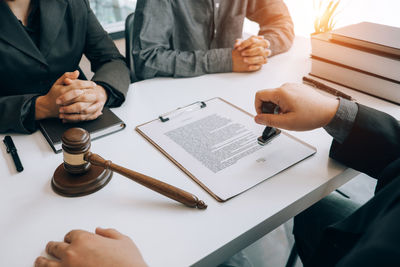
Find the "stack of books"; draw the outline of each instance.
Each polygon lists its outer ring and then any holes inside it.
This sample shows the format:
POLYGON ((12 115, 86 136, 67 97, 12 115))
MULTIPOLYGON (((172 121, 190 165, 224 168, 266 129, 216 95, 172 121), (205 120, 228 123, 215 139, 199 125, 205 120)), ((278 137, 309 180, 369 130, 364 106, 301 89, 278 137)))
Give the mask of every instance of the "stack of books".
POLYGON ((310 74, 317 77, 342 85, 400 104, 400 28, 366 22, 356 24, 347 26, 331 32, 312 35, 311 39, 312 49, 312 66, 310 74))

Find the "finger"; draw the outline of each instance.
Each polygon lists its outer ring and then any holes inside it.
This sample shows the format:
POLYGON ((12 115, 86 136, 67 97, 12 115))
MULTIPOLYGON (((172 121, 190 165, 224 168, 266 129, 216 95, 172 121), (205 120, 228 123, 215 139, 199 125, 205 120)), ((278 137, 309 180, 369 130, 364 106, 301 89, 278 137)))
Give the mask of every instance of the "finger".
POLYGON ((70 84, 66 86, 65 91, 67 91, 75 89, 94 89, 97 85, 96 83, 92 81, 82 80, 73 80, 70 84))
POLYGON ((101 111, 97 111, 96 113, 83 115, 81 114, 77 116, 72 116, 74 115, 68 116, 63 116, 66 118, 61 120, 63 121, 61 122, 66 123, 74 123, 82 121, 88 121, 97 119, 97 118, 103 114, 101 111))
POLYGON ((235 49, 240 45, 243 40, 244 39, 236 39, 234 46, 234 50, 235 49))
POLYGON ((64 238, 64 242, 69 243, 75 242, 74 241, 74 240, 78 239, 85 235, 90 234, 92 234, 88 232, 83 230, 72 230, 66 234, 64 238))
POLYGON ((237 49, 240 51, 241 51, 249 47, 253 44, 259 40, 257 36, 253 36, 241 42, 237 49))
POLYGON ((53 260, 50 260, 44 257, 38 257, 35 261, 35 267, 61 267, 61 263, 58 262, 53 260))
POLYGON ((244 50, 245 51, 241 52, 241 56, 261 56, 265 57, 268 56, 268 51, 264 47, 257 46, 244 50))
POLYGON ((262 106, 263 102, 272 102, 278 105, 279 105, 278 101, 277 100, 277 90, 276 88, 274 89, 267 89, 258 91, 255 96, 255 107, 257 114, 261 114, 262 112, 262 106))
POLYGON ((57 104, 64 106, 72 105, 73 104, 79 102, 93 103, 99 100, 98 97, 99 97, 94 90, 90 89, 83 90, 81 89, 76 89, 79 91, 74 93, 72 92, 76 90, 73 90, 68 92, 60 96, 57 100, 61 100, 58 102, 56 101, 57 104), (79 90, 80 91, 82 92, 80 94, 79 90))
POLYGON ((68 85, 62 84, 64 85, 61 91, 62 94, 67 92, 71 90, 77 90, 82 89, 80 90, 87 89, 95 89, 97 85, 97 84, 91 81, 81 80, 74 80, 69 84, 68 85))
POLYGON ((256 44, 265 48, 269 48, 270 47, 270 43, 266 38, 265 40, 264 36, 256 36, 258 37, 258 41, 254 43, 256 43, 256 44))
POLYGON ((84 94, 84 90, 80 89, 76 89, 68 91, 60 96, 56 99, 56 104, 61 105, 66 105, 70 104, 70 102, 79 96, 82 96, 80 95, 84 94))
POLYGON ((61 90, 61 94, 64 94, 69 91, 74 90, 91 90, 95 89, 97 85, 94 82, 90 81, 79 80, 75 80, 69 85, 64 85, 62 89, 61 90))
POLYGON ((65 107, 61 107, 59 110, 59 118, 61 119, 65 119, 67 115, 80 114, 86 115, 90 116, 102 111, 104 104, 100 102, 95 102, 94 104, 90 103, 80 102, 79 103, 75 103, 69 106, 65 107), (87 105, 86 107, 84 106, 87 105))
POLYGON ((66 114, 61 117, 60 115, 60 117, 64 123, 74 123, 84 121, 86 121, 89 115, 81 114, 66 114))
POLYGON ((73 79, 77 79, 79 76, 80 72, 77 70, 76 70, 72 72, 68 72, 64 73, 64 79, 68 78, 73 79))
POLYGON ((74 99, 73 103, 74 102, 84 102, 93 103, 99 100, 99 96, 95 90, 91 89, 86 89, 83 94, 74 99))
POLYGON ((63 120, 63 122, 71 123, 75 122, 86 121, 90 120, 90 117, 94 114, 60 114, 59 118, 63 120))
POLYGON ((72 84, 73 80, 68 78, 65 78, 63 83, 64 85, 68 85, 72 84))
POLYGON ((72 80, 77 79, 78 79, 78 78, 80 74, 81 73, 77 70, 76 70, 73 72, 68 74, 67 77, 67 78, 74 79, 72 80))
POLYGON ((295 115, 292 111, 287 113, 275 114, 258 114, 255 118, 255 122, 259 124, 266 125, 279 128, 290 130, 294 129, 293 127, 295 124, 295 115))
POLYGON ((73 83, 73 81, 77 80, 77 78, 75 79, 69 78, 65 78, 64 81, 64 85, 69 85, 73 83))
POLYGON ((92 115, 89 115, 86 120, 90 121, 88 120, 94 120, 96 119, 103 114, 101 111, 98 111, 92 115))
POLYGON ((242 52, 248 50, 248 49, 252 49, 258 47, 260 47, 264 49, 268 49, 269 51, 269 47, 264 47, 266 46, 261 43, 257 42, 256 42, 254 43, 250 46, 243 50, 242 52))
POLYGON ((121 239, 125 237, 126 236, 122 234, 118 231, 114 229, 108 228, 110 229, 104 229, 100 227, 97 227, 95 231, 95 233, 104 237, 115 239, 121 239))
POLYGON ((74 72, 66 72, 59 78, 57 80, 55 83, 55 84, 60 85, 64 85, 64 81, 66 78, 70 78, 73 79, 79 77, 79 71, 75 70, 74 72))
POLYGON ((253 36, 248 39, 244 41, 238 46, 238 50, 241 51, 245 50, 246 49, 258 46, 260 47, 269 48, 270 44, 271 43, 262 36, 253 36))
POLYGON ((90 114, 94 114, 102 111, 104 105, 102 104, 104 103, 99 102, 95 102, 95 103, 89 106, 80 112, 80 113, 90 115, 90 114))
POLYGON ((248 67, 248 71, 249 71, 251 72, 260 70, 262 66, 261 64, 256 64, 258 65, 249 65, 248 67))
POLYGON ((47 244, 46 248, 46 252, 51 255, 59 259, 63 258, 64 254, 65 256, 65 251, 68 246, 68 244, 64 242, 59 242, 51 241, 47 244))
POLYGON ((88 114, 84 111, 93 103, 87 102, 75 102, 75 103, 65 106, 63 106, 59 108, 60 118, 63 119, 62 115, 75 114, 88 114))
POLYGON ((243 60, 245 63, 253 65, 256 64, 264 64, 264 62, 265 58, 262 56, 256 56, 252 57, 245 57, 243 60))

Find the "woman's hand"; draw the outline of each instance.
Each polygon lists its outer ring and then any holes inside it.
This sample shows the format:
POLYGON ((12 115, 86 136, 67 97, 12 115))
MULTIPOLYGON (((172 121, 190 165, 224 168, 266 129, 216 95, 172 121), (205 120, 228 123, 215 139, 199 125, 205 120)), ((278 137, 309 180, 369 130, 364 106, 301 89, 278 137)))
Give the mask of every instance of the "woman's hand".
POLYGON ((59 105, 56 104, 56 99, 63 94, 69 89, 65 85, 64 81, 68 78, 69 79, 77 79, 79 76, 79 71, 75 71, 73 72, 67 72, 62 75, 53 85, 47 94, 43 96, 38 97, 36 101, 35 110, 35 120, 39 120, 47 118, 51 118, 58 117, 59 111, 59 105))
POLYGON ((66 77, 65 83, 71 89, 66 92, 57 98, 56 101, 57 105, 59 105, 59 118, 63 120, 63 122, 73 122, 80 121, 93 120, 102 114, 102 110, 107 100, 107 94, 104 88, 98 85, 93 82, 84 81, 80 80, 73 80, 66 77), (87 87, 88 83, 90 83, 91 87, 87 87))
POLYGON ((46 95, 38 97, 36 101, 36 120, 47 118, 58 117, 64 121, 62 122, 75 122, 95 119, 102 114, 102 110, 107 100, 107 94, 104 88, 91 81, 78 80, 79 75, 79 71, 67 72, 56 81, 50 90, 46 95))
POLYGON ((279 128, 290 130, 302 131, 309 130, 325 126, 332 120, 336 113, 340 102, 334 98, 322 95, 312 88, 302 84, 285 84, 280 87, 275 89, 268 89, 257 92, 255 98, 255 106, 257 114, 255 120, 257 123, 279 128), (276 104, 280 107, 280 114, 262 114, 261 110, 262 102, 266 102, 270 101, 276 104))

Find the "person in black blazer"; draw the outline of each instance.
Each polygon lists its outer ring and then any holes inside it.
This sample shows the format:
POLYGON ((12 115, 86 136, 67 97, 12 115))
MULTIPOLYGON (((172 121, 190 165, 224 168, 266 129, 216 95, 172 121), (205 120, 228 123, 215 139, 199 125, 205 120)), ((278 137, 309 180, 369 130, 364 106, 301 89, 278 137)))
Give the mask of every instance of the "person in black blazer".
MULTIPOLYGON (((400 123, 388 114, 345 100, 324 96, 308 86, 293 84, 285 84, 279 88, 260 91, 256 95, 255 103, 257 114, 254 120, 258 123, 290 130, 303 131, 324 127, 334 138, 331 148, 330 156, 348 166, 367 173, 378 180, 375 197, 359 208, 353 203, 340 201, 330 195, 295 217, 294 233, 299 254, 305 266, 399 266, 400 256, 400 123), (272 101, 280 106, 281 114, 261 114, 261 105, 263 101, 272 101)), ((35 263, 35 267, 56 266, 104 266, 145 266, 145 262, 131 239, 112 229, 97 228, 95 234, 80 230, 71 231, 65 237, 64 242, 49 242, 46 248, 47 253, 57 258, 59 262, 42 257, 38 257, 35 263)))
POLYGON ((98 21, 90 8, 87 0, 0 0, 0 132, 8 132, 33 133, 36 129, 36 121, 44 118, 58 117, 64 121, 69 122, 95 119, 100 115, 104 105, 112 107, 120 106, 125 99, 130 81, 129 72, 124 59, 98 21), (83 54, 90 60, 92 70, 95 74, 91 81, 87 81, 83 73, 79 72, 79 64, 83 54))
POLYGON ((325 97, 308 87, 303 85, 287 84, 278 89, 261 91, 256 95, 256 108, 258 114, 255 119, 258 123, 290 130, 311 130, 322 126, 334 138, 330 150, 330 157, 348 166, 377 179, 377 184, 374 197, 362 206, 348 199, 331 194, 295 217, 294 222, 294 233, 297 250, 304 266, 399 266, 400 260, 400 123, 390 115, 362 105, 342 99, 338 100, 333 98, 325 97), (261 114, 261 101, 272 101, 280 105, 282 113, 278 115, 261 114))

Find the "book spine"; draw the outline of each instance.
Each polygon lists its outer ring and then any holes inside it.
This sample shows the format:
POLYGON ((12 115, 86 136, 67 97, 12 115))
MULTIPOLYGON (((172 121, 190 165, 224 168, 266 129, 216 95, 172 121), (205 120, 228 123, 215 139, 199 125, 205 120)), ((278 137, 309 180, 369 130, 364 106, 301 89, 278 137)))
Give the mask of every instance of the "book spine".
POLYGON ((323 61, 312 57, 312 66, 310 74, 357 90, 388 100, 395 103, 400 104, 400 83, 398 83, 361 72, 354 69, 348 68, 329 62, 323 61))
POLYGON ((46 130, 45 129, 42 125, 43 124, 39 123, 39 128, 45 138, 50 146, 51 146, 52 150, 56 153, 59 153, 60 151, 61 150, 57 150, 53 143, 53 142, 50 137, 46 130))
POLYGON ((357 49, 331 42, 315 38, 311 38, 312 50, 312 56, 325 59, 330 61, 371 73, 400 82, 400 61, 399 59, 392 58, 357 49))

